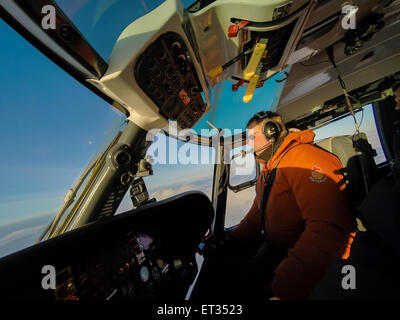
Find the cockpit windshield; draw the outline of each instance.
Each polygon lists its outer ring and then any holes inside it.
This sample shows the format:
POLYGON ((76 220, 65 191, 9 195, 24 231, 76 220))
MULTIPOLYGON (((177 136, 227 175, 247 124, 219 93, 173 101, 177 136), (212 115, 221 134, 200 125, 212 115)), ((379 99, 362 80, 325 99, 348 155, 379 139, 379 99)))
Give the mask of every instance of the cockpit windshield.
POLYGON ((56 0, 57 4, 74 24, 93 47, 105 61, 108 61, 114 45, 120 34, 129 24, 152 10, 164 2, 164 0, 142 0, 138 1, 126 0, 87 0, 83 1, 79 0, 56 0))
MULTIPOLYGON (((105 61, 108 61, 115 43, 121 33, 129 24, 153 10, 164 2, 164 0, 71 0, 55 0, 56 3, 74 24, 86 39, 105 61)), ((194 0, 182 1, 185 7, 194 2, 194 0)))
MULTIPOLYGON (((57 4, 91 45, 107 63, 108 62, 115 43, 122 32, 129 24, 147 14, 165 2, 164 0, 142 0, 138 1, 126 0, 56 0, 57 4)), ((225 129, 225 136, 230 136, 235 130, 243 130, 247 120, 255 113, 261 110, 274 110, 279 100, 286 76, 282 71, 264 83, 263 87, 258 89, 251 103, 244 103, 242 99, 246 92, 246 88, 240 85, 235 93, 232 88, 235 84, 235 80, 227 80, 220 82, 212 88, 210 93, 211 101, 211 109, 195 126, 192 130, 197 134, 207 136, 207 130, 215 134, 208 122, 219 128, 225 129)), ((181 0, 185 8, 191 7, 195 1, 191 0, 181 0)), ((288 72, 289 68, 284 71, 288 72)))
POLYGON ((232 87, 235 83, 227 80, 220 82, 212 89, 211 96, 211 102, 212 108, 193 128, 196 133, 201 134, 203 129, 211 129, 207 121, 217 127, 225 130, 225 136, 229 136, 235 134, 234 130, 244 130, 248 120, 257 112, 264 110, 275 110, 286 78, 285 72, 288 73, 290 68, 287 69, 277 74, 273 77, 267 80, 263 86, 257 90, 251 102, 245 103, 242 99, 246 92, 246 87, 239 87, 237 91, 233 92, 232 87))
MULTIPOLYGON (((126 124, 126 116, 79 84, 34 48, 4 22, 0 19, 0 38, 5 41, 0 44, 0 55, 3 59, 2 72, 2 94, 0 100, 0 146, 2 153, 0 164, 0 257, 34 244, 43 230, 62 206, 68 190, 74 187, 82 175, 111 142, 118 133, 123 130, 126 124)), ((76 191, 74 199, 64 213, 63 218, 73 209, 92 173, 88 172, 87 178, 76 191)))

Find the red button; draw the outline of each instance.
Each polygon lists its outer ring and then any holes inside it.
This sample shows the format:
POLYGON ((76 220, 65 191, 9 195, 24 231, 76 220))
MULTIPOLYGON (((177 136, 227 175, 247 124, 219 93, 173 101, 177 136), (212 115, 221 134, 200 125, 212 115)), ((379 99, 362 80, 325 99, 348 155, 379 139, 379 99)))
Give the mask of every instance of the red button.
POLYGON ((228 37, 231 38, 236 37, 238 33, 239 30, 238 25, 230 25, 228 29, 228 37))

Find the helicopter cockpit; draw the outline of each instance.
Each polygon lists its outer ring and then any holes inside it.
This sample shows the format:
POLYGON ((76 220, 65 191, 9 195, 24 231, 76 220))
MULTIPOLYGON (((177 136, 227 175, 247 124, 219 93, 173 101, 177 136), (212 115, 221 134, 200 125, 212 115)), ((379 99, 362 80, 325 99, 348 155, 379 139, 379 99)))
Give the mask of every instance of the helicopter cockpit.
MULTIPOLYGON (((246 143, 245 121, 262 108, 280 112, 288 128, 317 130, 346 118, 356 121, 350 131, 360 133, 360 117, 366 108, 372 118, 378 119, 376 144, 368 135, 371 159, 378 155, 371 150, 381 148, 380 156, 386 158, 376 166, 372 159, 376 180, 389 172, 391 159, 389 123, 399 116, 382 110, 393 83, 400 79, 400 6, 399 1, 358 0, 350 3, 331 0, 251 0, 145 1, 68 1, 64 0, 0 1, 0 13, 5 22, 68 74, 123 115, 123 123, 101 151, 97 153, 76 183, 65 195, 61 208, 39 235, 37 243, 0 259, 2 297, 10 299, 51 299, 68 300, 91 299, 189 299, 202 268, 201 248, 205 238, 222 232, 239 221, 227 226, 226 217, 230 193, 246 194, 251 202, 260 169, 246 143), (161 135, 184 145, 213 149, 205 158, 210 159, 213 171, 208 195, 195 189, 165 198, 152 197, 146 186, 147 177, 158 178, 154 160, 160 160, 160 148, 153 150, 161 135), (47 272, 56 276, 44 279, 47 272), (120 210, 122 202, 129 205, 120 210)), ((336 135, 331 133, 319 138, 336 135)))

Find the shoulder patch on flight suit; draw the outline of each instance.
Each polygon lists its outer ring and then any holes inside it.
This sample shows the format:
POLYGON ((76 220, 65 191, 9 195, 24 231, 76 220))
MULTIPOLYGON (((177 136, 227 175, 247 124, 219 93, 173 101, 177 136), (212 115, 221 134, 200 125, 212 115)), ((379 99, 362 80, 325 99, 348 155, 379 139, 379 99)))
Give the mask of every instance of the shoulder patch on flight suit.
POLYGON ((311 171, 310 180, 314 182, 321 183, 327 180, 327 176, 325 175, 323 171, 319 166, 315 165, 311 168, 311 171))

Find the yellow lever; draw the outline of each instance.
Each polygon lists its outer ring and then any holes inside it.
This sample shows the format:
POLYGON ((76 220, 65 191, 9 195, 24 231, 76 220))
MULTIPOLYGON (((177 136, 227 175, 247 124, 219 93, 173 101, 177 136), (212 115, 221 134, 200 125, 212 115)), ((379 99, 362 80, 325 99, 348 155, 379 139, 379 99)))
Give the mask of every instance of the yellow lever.
POLYGON ((221 66, 219 66, 215 68, 208 72, 208 76, 212 78, 215 78, 216 77, 223 72, 223 67, 221 66))
POLYGON ((247 103, 251 101, 253 97, 254 93, 255 90, 260 78, 260 76, 259 74, 255 74, 251 79, 246 91, 245 95, 243 97, 243 102, 247 103))
POLYGON ((243 76, 246 80, 250 80, 255 74, 257 68, 263 55, 267 45, 267 43, 262 41, 262 42, 257 43, 252 54, 249 62, 244 72, 243 71, 243 76))

